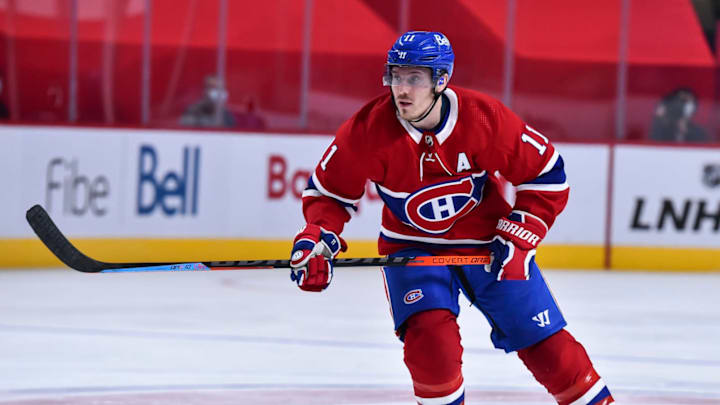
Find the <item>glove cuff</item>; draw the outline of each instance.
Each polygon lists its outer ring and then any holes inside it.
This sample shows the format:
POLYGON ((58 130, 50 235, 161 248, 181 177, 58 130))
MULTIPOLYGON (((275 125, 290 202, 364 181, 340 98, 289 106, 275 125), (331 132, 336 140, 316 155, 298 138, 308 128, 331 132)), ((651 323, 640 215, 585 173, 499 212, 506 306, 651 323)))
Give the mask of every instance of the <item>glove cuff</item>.
POLYGON ((331 259, 335 258, 339 252, 347 250, 347 244, 343 239, 333 232, 325 229, 318 225, 314 224, 306 224, 295 236, 293 251, 293 256, 299 251, 310 251, 302 256, 298 254, 297 258, 293 257, 291 264, 295 267, 304 265, 309 258, 319 254, 331 259))
POLYGON ((320 232, 320 241, 324 248, 322 253, 324 256, 333 259, 339 252, 347 250, 347 245, 343 239, 333 232, 325 229, 319 226, 320 232))

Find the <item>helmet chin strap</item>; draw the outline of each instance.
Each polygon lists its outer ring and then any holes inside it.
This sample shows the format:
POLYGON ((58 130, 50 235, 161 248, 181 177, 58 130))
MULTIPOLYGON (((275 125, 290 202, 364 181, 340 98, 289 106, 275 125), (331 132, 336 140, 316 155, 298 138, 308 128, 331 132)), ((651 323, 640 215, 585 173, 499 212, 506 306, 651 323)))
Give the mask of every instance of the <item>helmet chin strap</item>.
POLYGON ((412 123, 416 123, 421 121, 427 117, 434 107, 436 103, 440 97, 442 93, 442 92, 438 93, 433 90, 435 93, 433 101, 431 105, 422 116, 414 120, 407 120, 412 123))

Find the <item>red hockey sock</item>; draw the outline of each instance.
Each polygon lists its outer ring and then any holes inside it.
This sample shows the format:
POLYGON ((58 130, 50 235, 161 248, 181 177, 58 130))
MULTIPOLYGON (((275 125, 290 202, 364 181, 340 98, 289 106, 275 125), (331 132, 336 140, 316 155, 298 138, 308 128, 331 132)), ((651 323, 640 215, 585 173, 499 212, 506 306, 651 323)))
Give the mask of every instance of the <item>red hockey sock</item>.
POLYGON ((560 405, 570 404, 581 398, 585 399, 582 404, 608 404, 613 402, 609 392, 594 369, 592 364, 583 346, 573 338, 571 334, 563 329, 546 339, 532 346, 518 351, 518 355, 537 380, 552 394, 560 405))
POLYGON ((406 321, 406 329, 404 339, 405 362, 412 376, 415 394, 419 401, 425 398, 445 398, 444 403, 453 404, 462 403, 464 398, 463 381, 461 370, 463 348, 460 343, 460 335, 455 315, 446 310, 430 310, 415 314, 406 321))

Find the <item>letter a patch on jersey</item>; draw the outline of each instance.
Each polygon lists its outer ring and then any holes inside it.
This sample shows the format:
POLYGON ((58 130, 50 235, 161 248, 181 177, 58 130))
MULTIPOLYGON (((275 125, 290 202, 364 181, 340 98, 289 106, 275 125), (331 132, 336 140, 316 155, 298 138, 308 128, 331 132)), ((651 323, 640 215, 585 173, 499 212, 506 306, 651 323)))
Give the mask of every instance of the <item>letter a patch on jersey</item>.
POLYGON ((464 170, 468 170, 472 168, 471 167, 468 159, 465 153, 461 151, 458 155, 458 163, 456 172, 460 172, 464 170))

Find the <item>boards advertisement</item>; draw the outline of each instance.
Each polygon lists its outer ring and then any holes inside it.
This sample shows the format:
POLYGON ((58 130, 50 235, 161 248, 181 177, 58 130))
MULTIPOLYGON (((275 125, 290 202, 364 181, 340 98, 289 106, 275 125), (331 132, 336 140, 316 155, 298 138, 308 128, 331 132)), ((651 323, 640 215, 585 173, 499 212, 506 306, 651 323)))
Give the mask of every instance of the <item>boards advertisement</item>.
MULTIPOLYGON (((144 258, 167 258, 191 252, 212 253, 218 259, 285 258, 295 232, 304 224, 300 201, 309 176, 332 139, 328 135, 251 133, 26 126, 4 126, 0 128, 0 169, 5 175, 0 180, 4 196, 0 201, 0 252, 20 251, 29 243, 38 252, 37 240, 23 217, 26 209, 35 204, 42 204, 68 237, 90 244, 108 256, 124 258, 121 252, 136 251, 144 258)), ((557 147, 564 160, 571 196, 537 253, 542 266, 600 268, 607 265, 606 246, 612 249, 610 268, 645 268, 648 258, 660 258, 652 266, 675 268, 683 263, 667 264, 676 256, 660 254, 675 249, 694 249, 695 263, 688 267, 703 269, 720 268, 720 159, 716 149, 652 146, 557 143, 557 147)), ((383 204, 370 181, 358 209, 342 234, 350 243, 352 256, 375 256, 383 204)))

